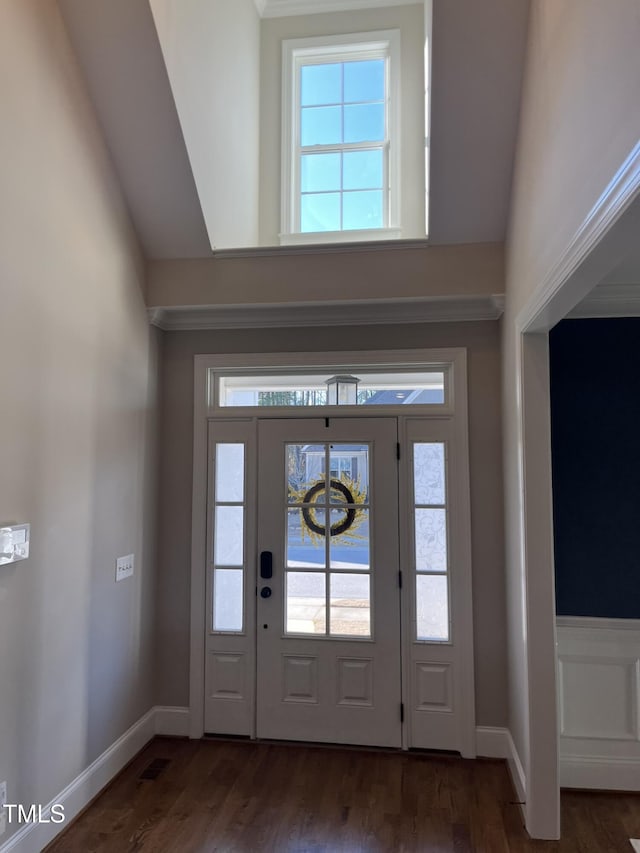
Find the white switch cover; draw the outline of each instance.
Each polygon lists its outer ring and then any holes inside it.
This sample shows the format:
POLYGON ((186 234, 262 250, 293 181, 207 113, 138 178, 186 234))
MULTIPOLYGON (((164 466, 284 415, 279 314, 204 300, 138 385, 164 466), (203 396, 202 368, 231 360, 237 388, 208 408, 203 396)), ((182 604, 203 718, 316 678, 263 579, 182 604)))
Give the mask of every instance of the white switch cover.
POLYGON ((13 524, 11 525, 0 525, 0 565, 11 563, 29 558, 30 530, 30 524, 13 524))
POLYGON ((118 582, 133 575, 134 569, 134 555, 131 554, 124 557, 121 557, 116 560, 116 573, 115 580, 118 582))

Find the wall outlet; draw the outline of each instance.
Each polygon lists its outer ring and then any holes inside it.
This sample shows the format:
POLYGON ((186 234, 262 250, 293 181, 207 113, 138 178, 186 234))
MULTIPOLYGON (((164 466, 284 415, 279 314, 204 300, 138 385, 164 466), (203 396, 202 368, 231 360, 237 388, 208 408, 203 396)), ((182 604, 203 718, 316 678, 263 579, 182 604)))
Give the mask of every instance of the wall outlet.
POLYGON ((0 836, 6 831, 7 813, 4 807, 7 803, 7 785, 6 781, 0 782, 0 836))
POLYGON ((134 555, 131 554, 123 557, 117 558, 116 563, 116 571, 115 580, 118 582, 133 575, 134 569, 134 555))

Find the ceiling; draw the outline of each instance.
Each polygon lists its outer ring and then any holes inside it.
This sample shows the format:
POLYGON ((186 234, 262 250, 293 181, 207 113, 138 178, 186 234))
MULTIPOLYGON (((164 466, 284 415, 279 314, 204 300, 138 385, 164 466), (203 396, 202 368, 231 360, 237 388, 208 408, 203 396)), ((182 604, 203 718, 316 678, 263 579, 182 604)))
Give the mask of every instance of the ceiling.
MULTIPOLYGON (((435 0, 433 23, 430 208, 430 241, 435 244, 503 242, 507 223, 525 49, 529 0, 435 0)), ((212 252, 173 96, 148 0, 58 0, 140 241, 147 257, 154 259, 209 257, 212 252)), ((374 0, 255 0, 265 16, 346 8, 384 5, 374 0)))

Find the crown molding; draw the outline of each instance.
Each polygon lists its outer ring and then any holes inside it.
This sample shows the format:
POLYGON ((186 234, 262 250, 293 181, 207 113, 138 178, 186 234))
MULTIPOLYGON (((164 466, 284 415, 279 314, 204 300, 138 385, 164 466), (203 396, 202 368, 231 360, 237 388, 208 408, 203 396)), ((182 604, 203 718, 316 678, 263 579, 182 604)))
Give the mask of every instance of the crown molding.
POLYGON ((148 309, 149 323, 165 331, 210 330, 230 329, 403 324, 437 322, 489 321, 499 319, 504 309, 504 298, 502 294, 482 296, 369 301, 278 305, 257 304, 253 305, 156 307, 148 309))
POLYGON ((603 284, 596 287, 567 315, 570 319, 635 317, 640 316, 640 283, 638 284, 603 284))
POLYGON ((338 12, 343 11, 366 10, 382 7, 405 5, 422 5, 423 0, 254 0, 259 13, 264 18, 284 17, 300 15, 338 12))

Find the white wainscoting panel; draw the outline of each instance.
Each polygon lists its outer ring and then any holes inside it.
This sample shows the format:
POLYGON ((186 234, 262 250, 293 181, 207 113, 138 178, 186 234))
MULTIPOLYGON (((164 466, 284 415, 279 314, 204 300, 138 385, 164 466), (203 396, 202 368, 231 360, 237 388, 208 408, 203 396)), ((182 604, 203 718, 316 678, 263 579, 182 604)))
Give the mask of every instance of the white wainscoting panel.
POLYGON ((640 790, 640 620, 602 619, 574 617, 557 617, 561 786, 567 787, 621 790, 640 790))

